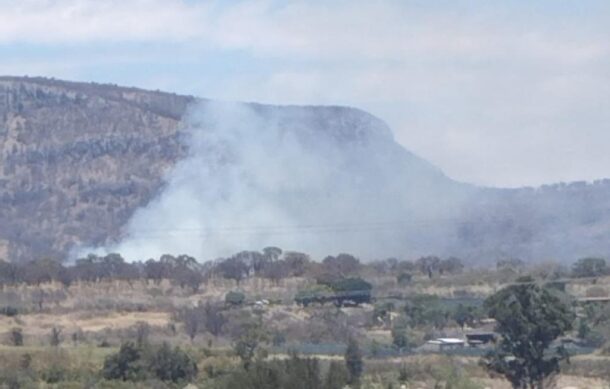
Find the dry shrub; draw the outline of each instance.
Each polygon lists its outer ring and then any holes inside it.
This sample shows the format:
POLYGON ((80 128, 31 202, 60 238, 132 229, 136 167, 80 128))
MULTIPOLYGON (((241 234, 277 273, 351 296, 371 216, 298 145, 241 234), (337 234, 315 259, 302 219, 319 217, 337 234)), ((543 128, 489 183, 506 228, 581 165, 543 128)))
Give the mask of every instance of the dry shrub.
POLYGON ((586 297, 608 297, 608 292, 604 287, 598 286, 592 286, 586 290, 586 297))

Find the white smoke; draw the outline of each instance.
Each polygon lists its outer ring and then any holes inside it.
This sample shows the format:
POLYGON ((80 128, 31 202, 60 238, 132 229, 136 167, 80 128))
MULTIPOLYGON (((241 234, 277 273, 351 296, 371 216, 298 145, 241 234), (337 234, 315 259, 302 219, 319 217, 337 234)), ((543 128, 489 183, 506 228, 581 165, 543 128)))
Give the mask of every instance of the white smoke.
POLYGON ((437 194, 433 199, 423 193, 442 193, 439 183, 449 187, 451 182, 432 167, 395 145, 388 129, 381 121, 361 111, 346 108, 276 107, 230 103, 203 102, 193 108, 185 121, 184 141, 189 145, 189 155, 174 167, 161 194, 144 208, 137 211, 126 228, 126 238, 115 246, 103 248, 97 252, 119 252, 129 260, 141 260, 167 253, 187 253, 205 261, 243 250, 257 250, 270 245, 307 252, 319 257, 330 253, 349 252, 362 256, 403 255, 410 248, 406 233, 409 222, 435 206, 440 211, 446 208, 437 194))

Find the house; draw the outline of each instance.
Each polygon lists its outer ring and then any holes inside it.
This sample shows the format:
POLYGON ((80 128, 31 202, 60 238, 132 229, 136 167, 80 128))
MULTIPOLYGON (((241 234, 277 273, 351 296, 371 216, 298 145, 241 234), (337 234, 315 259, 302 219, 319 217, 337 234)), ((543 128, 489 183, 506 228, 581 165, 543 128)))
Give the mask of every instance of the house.
POLYGON ((475 347, 479 345, 482 345, 490 343, 494 343, 496 340, 496 334, 493 332, 472 332, 465 335, 468 343, 471 347, 475 347))
POLYGON ((465 342, 463 339, 455 338, 438 338, 433 340, 429 340, 424 346, 424 349, 432 351, 446 351, 464 348, 465 342))
POLYGON ((577 298, 577 302, 583 305, 588 304, 605 304, 610 303, 610 297, 580 297, 582 298, 577 298))

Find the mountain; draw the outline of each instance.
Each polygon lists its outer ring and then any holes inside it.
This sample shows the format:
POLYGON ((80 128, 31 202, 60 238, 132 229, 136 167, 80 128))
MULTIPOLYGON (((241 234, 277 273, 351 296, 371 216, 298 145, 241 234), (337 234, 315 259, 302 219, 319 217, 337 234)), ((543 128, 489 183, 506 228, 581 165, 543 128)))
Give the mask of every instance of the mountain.
MULTIPOLYGON (((361 110, 343 107, 307 107, 246 104, 247 116, 239 116, 222 105, 222 125, 209 122, 219 111, 217 103, 194 97, 90 83, 79 83, 40 78, 0 77, 0 258, 21 261, 42 257, 63 258, 76 247, 114 245, 128 234, 137 236, 145 225, 173 231, 186 224, 182 218, 210 215, 210 223, 196 227, 209 229, 216 225, 255 225, 257 217, 273 215, 266 225, 280 227, 286 222, 295 242, 304 241, 306 248, 319 243, 320 252, 336 249, 339 243, 369 258, 375 255, 417 255, 428 253, 463 256, 477 261, 517 255, 525 259, 568 258, 589 254, 604 255, 610 251, 610 182, 561 184, 539 188, 505 189, 482 188, 453 181, 435 167, 396 144, 386 123, 361 110), (173 196, 185 181, 175 177, 211 180, 207 183, 185 189, 201 192, 207 203, 180 208, 173 196), (176 207, 175 217, 157 218, 161 206, 176 207), (210 165, 237 155, 241 163, 223 162, 211 173, 210 165), (225 210, 240 205, 239 213, 225 210), (240 189, 238 197, 229 188, 240 189), (228 145, 229 152, 217 153, 228 145), (245 121, 249 132, 242 132, 245 121), (218 202, 213 209, 205 205, 218 202)), ((266 239, 278 238, 281 234, 266 232, 266 239)), ((236 243, 253 243, 236 238, 236 243)))
POLYGON ((38 78, 1 77, 0 85, 0 257, 16 260, 25 260, 42 256, 63 257, 74 244, 83 242, 99 244, 116 237, 135 209, 150 200, 161 189, 163 175, 186 152, 177 136, 180 120, 193 98, 157 92, 146 92, 131 88, 67 82, 38 78))

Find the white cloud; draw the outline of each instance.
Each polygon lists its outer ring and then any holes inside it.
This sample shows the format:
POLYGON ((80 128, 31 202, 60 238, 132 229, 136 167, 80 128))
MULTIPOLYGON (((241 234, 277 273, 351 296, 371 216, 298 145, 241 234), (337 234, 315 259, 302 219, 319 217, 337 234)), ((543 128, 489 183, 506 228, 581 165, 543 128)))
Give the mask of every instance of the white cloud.
POLYGON ((194 38, 200 36, 202 31, 199 25, 201 16, 205 16, 208 7, 200 4, 188 5, 179 1, 147 0, 134 0, 130 1, 112 0, 97 1, 93 0, 67 0, 63 1, 53 0, 20 0, 18 1, 0 1, 0 42, 57 43, 78 43, 96 41, 130 41, 181 40, 194 38))

